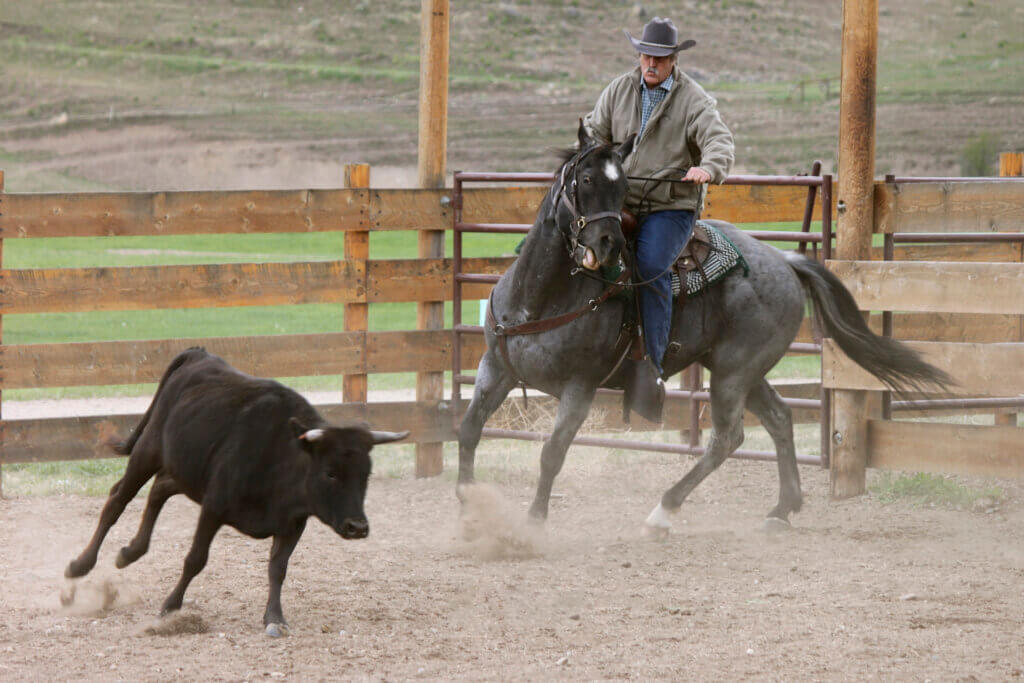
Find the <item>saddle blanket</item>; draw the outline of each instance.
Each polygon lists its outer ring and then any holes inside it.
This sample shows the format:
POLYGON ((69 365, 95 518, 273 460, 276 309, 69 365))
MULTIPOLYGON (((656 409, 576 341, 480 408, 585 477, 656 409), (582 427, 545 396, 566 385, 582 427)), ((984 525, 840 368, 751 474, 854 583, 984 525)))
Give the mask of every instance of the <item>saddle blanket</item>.
MULTIPOLYGON (((689 270, 686 274, 686 296, 692 296, 700 293, 706 288, 724 277, 738 267, 743 267, 745 277, 749 272, 749 266, 733 243, 722 233, 711 225, 700 221, 701 226, 706 230, 710 244, 710 249, 708 255, 703 263, 703 275, 699 269, 689 270)), ((674 269, 672 273, 672 291, 673 297, 678 297, 681 290, 681 282, 678 272, 674 269)))

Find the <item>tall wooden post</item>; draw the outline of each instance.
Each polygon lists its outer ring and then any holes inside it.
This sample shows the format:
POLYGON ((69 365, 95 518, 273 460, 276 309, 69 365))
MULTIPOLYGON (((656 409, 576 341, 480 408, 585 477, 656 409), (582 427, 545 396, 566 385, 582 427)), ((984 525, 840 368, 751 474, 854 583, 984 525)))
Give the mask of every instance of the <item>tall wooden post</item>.
MULTIPOLYGON (((1000 177, 1018 177, 1024 175, 1024 153, 1020 152, 1008 152, 1000 154, 1000 177)), ((996 413, 994 421, 996 425, 1000 425, 1017 426, 1017 412, 1007 412, 1005 413, 996 413)), ((1019 340, 1024 340, 1024 324, 1019 325, 1019 340)), ((1024 260, 1024 254, 1020 257, 1024 260)))
MULTIPOLYGON (((842 260, 870 260, 873 223, 873 194, 874 176, 878 6, 877 0, 843 0, 843 11, 838 174, 838 203, 839 217, 836 258, 842 260)), ((831 491, 833 497, 842 498, 863 494, 866 485, 868 394, 864 391, 836 390, 832 400, 831 491)))
MULTIPOLYGON (((344 231, 344 259, 349 260, 367 260, 369 256, 369 231, 361 229, 344 231)), ((351 303, 344 306, 344 331, 360 331, 364 333, 362 347, 364 360, 366 355, 366 344, 365 333, 368 328, 368 303, 351 303)), ((367 374, 351 374, 343 376, 342 395, 344 402, 367 402, 367 374)), ((370 165, 361 163, 344 165, 344 188, 370 188, 370 165)), ((368 228, 370 224, 370 216, 364 215, 361 221, 362 226, 368 228)))
MULTIPOLYGON (((420 93, 419 110, 418 181, 421 188, 444 188, 446 157, 449 38, 449 0, 422 0, 421 9, 420 93)), ((439 476, 443 467, 443 442, 417 444, 416 477, 439 476)), ((417 373, 417 401, 437 405, 443 398, 443 373, 435 372, 417 373)), ((442 329, 444 325, 444 301, 419 303, 417 316, 419 329, 442 329)), ((420 258, 442 258, 444 254, 444 230, 419 231, 418 253, 420 258)))

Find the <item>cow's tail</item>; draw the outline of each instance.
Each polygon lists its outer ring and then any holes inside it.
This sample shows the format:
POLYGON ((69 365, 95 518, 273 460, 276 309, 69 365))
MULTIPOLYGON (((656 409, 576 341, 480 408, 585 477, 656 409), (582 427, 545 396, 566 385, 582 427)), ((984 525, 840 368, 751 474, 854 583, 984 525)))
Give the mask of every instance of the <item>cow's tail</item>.
POLYGON ((955 380, 947 373, 923 360, 920 354, 897 340, 877 335, 868 327, 851 293, 835 275, 819 263, 794 254, 788 257, 788 262, 800 279, 813 302, 814 308, 825 335, 831 337, 851 359, 898 393, 942 389, 956 384, 955 380))
POLYGON ((149 421, 160 396, 169 378, 188 361, 194 358, 197 352, 206 353, 203 347, 191 347, 176 356, 165 371, 160 381, 156 392, 145 414, 127 439, 121 440, 116 437, 111 437, 106 444, 116 453, 120 455, 130 455, 134 447, 149 421))

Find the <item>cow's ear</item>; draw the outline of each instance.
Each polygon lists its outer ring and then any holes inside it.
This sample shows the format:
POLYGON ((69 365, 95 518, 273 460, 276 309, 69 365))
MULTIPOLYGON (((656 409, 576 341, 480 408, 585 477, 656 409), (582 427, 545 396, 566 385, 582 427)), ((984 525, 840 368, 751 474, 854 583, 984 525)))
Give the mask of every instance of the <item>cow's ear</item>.
POLYGON ((308 429, 299 419, 295 417, 291 417, 289 420, 289 424, 293 433, 294 437, 301 437, 308 429))

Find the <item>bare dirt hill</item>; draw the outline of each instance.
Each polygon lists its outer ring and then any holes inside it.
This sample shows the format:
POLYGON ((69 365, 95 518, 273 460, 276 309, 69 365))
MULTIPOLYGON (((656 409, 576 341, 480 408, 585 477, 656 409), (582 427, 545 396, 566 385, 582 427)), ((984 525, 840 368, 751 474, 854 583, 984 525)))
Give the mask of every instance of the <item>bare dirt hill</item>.
MULTIPOLYGON (((222 189, 339 186, 341 164, 360 160, 374 165, 373 185, 407 185, 414 181, 417 147, 419 3, 411 0, 335 4, 324 1, 166 4, 158 2, 84 4, 50 0, 40 3, 5 3, 0 9, 0 73, 7 87, 0 100, 0 165, 7 173, 7 191, 55 191, 73 189, 222 189)), ((554 164, 550 148, 571 143, 577 118, 588 110, 605 82, 631 65, 634 58, 621 29, 637 33, 651 15, 670 15, 699 46, 683 55, 681 65, 715 95, 737 139, 737 172, 792 173, 805 171, 816 157, 832 169, 836 151, 841 3, 812 0, 712 0, 708 2, 519 2, 451 4, 451 77, 448 168, 471 170, 546 170, 554 164)), ((978 3, 962 0, 912 0, 882 4, 880 21, 877 173, 959 174, 966 145, 975 144, 993 163, 998 152, 1024 147, 1024 132, 1016 123, 1024 96, 1024 9, 1016 3, 978 3)))

